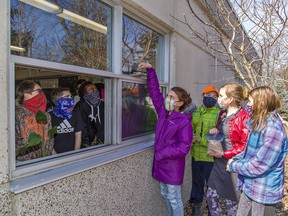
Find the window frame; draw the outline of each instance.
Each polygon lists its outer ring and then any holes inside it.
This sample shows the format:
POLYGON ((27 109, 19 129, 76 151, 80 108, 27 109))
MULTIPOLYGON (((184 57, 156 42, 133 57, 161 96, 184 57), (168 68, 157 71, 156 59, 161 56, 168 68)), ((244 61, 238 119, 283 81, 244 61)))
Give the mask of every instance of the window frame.
MULTIPOLYGON (((169 30, 157 26, 156 22, 127 10, 124 6, 112 0, 102 1, 112 7, 112 18, 111 67, 112 71, 105 71, 78 66, 19 56, 11 54, 10 47, 11 42, 10 36, 8 42, 9 52, 8 56, 9 60, 9 81, 8 85, 9 91, 9 99, 8 103, 9 109, 9 144, 10 169, 9 173, 11 182, 11 191, 17 193, 82 172, 104 164, 113 161, 117 160, 148 149, 152 147, 154 142, 154 133, 123 141, 121 136, 122 118, 121 112, 122 106, 122 100, 118 100, 122 97, 122 82, 133 82, 141 84, 146 84, 146 80, 129 76, 122 73, 122 38, 116 35, 122 35, 122 23, 124 14, 147 26, 161 34, 163 38, 163 42, 161 45, 162 56, 159 65, 158 73, 163 75, 163 80, 159 84, 167 91, 169 84, 169 51, 170 41, 169 30), (70 152, 53 160, 56 156, 49 156, 40 162, 36 161, 28 165, 16 167, 15 152, 15 65, 39 68, 46 68, 50 70, 79 74, 103 77, 108 86, 105 90, 105 97, 109 103, 105 104, 105 112, 110 113, 109 118, 105 113, 105 136, 111 144, 101 148, 92 147, 75 152, 70 152), (58 172, 65 167, 69 167, 69 171, 63 174, 58 172), (101 161, 96 158, 102 158, 103 155, 106 158, 101 161), (51 176, 47 177, 48 172, 51 176), (31 177, 33 184, 31 186, 31 177)), ((11 32, 10 23, 10 9, 9 11, 9 31, 9 36, 11 32)), ((9 10, 10 8, 10 0, 9 2, 9 10)))
MULTIPOLYGON (((146 26, 152 30, 162 35, 162 41, 160 41, 161 45, 160 50, 161 55, 159 59, 158 60, 159 62, 163 62, 163 64, 158 63, 159 67, 160 68, 155 68, 156 71, 158 75, 159 80, 168 85, 169 80, 168 71, 169 71, 167 67, 169 60, 169 42, 170 44, 169 30, 166 29, 146 17, 142 15, 138 12, 131 8, 128 9, 124 7, 123 14, 134 20, 146 26)), ((121 21, 122 23, 123 18, 122 16, 121 21)), ((122 64, 122 60, 121 58, 121 62, 122 64)), ((122 52, 121 55, 122 57, 122 52)))
MULTIPOLYGON (((61 157, 57 156, 49 156, 45 159, 38 162, 41 159, 35 159, 35 161, 28 165, 20 165, 20 168, 17 168, 16 163, 15 156, 15 100, 13 100, 15 95, 15 65, 31 67, 40 68, 46 68, 50 70, 65 72, 72 74, 79 74, 95 76, 100 76, 104 78, 107 85, 105 89, 105 95, 107 103, 105 103, 105 110, 107 113, 111 112, 112 107, 111 106, 112 95, 108 93, 110 88, 112 90, 112 79, 114 78, 113 73, 100 71, 101 70, 83 68, 78 66, 66 65, 59 63, 52 62, 24 57, 11 55, 10 60, 10 68, 9 77, 10 81, 9 94, 9 98, 11 98, 9 109, 10 113, 10 140, 14 145, 10 145, 10 149, 11 165, 11 175, 12 179, 28 175, 32 173, 38 172, 49 169, 57 164, 62 163, 72 162, 79 159, 78 152, 82 154, 85 152, 90 151, 98 147, 91 147, 88 149, 82 149, 75 152, 70 152, 66 154, 61 154, 61 157), (56 157, 57 157, 57 160, 51 160, 56 157), (65 159, 62 160, 62 155, 65 159), (68 157, 71 156, 71 159, 68 157)), ((113 145, 111 138, 112 137, 111 132, 106 128, 111 128, 112 122, 113 117, 109 118, 105 114, 105 137, 106 143, 110 143, 113 145)))

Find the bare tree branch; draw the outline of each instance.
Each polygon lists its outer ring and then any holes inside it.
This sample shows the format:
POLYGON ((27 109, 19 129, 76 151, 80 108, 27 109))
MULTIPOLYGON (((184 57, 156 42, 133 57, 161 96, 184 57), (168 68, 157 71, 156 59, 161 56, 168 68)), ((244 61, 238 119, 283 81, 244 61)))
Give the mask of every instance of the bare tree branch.
POLYGON ((240 78, 249 89, 265 84, 271 79, 276 76, 286 63, 287 65, 288 47, 287 37, 288 35, 288 18, 287 14, 288 8, 288 4, 287 0, 261 0, 219 0, 215 1, 201 0, 186 0, 191 16, 183 14, 183 18, 175 17, 176 20, 189 28, 194 39, 198 40, 202 45, 203 49, 211 51, 216 57, 221 58, 228 68, 234 71, 236 77, 240 78))

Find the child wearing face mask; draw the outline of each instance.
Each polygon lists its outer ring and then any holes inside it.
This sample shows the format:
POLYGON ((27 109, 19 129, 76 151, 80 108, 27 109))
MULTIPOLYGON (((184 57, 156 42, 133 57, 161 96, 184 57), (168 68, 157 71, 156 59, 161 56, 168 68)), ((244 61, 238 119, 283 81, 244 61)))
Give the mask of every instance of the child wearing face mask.
POLYGON ((198 216, 203 215, 202 205, 204 193, 204 188, 208 181, 214 162, 214 158, 207 154, 208 142, 206 136, 209 132, 210 129, 215 128, 217 123, 220 110, 216 105, 219 94, 219 90, 213 86, 205 87, 201 96, 203 101, 203 104, 197 108, 193 114, 193 119, 192 123, 194 132, 193 141, 192 139, 193 145, 191 151, 192 161, 191 159, 192 175, 192 188, 190 197, 190 201, 192 210, 192 215, 198 216))
POLYGON ((79 87, 78 92, 80 97, 80 101, 75 105, 75 110, 79 110, 81 114, 82 121, 84 125, 84 128, 82 132, 82 139, 81 148, 87 147, 95 145, 104 143, 104 103, 100 96, 100 93, 95 84, 88 81, 84 81, 79 87))
POLYGON ((247 91, 238 84, 236 83, 229 83, 223 86, 222 86, 219 92, 218 103, 224 111, 219 116, 217 127, 210 129, 210 134, 224 134, 224 139, 221 144, 224 151, 212 149, 210 155, 214 157, 214 164, 208 181, 207 200, 206 198, 209 208, 210 215, 222 215, 222 212, 220 202, 220 198, 225 200, 228 216, 236 215, 240 195, 239 191, 236 191, 237 175, 234 173, 232 174, 226 171, 226 165, 229 159, 242 152, 245 148, 248 137, 248 130, 246 122, 249 117, 249 115, 240 105, 243 100, 247 98, 247 91))
POLYGON ((153 178, 160 182, 160 190, 167 206, 169 215, 180 216, 184 216, 183 204, 181 196, 181 185, 183 180, 185 165, 185 157, 190 150, 192 138, 193 135, 191 122, 192 118, 191 114, 183 113, 186 106, 192 102, 192 100, 187 92, 183 89, 179 87, 174 87, 170 89, 166 98, 165 99, 160 91, 159 82, 155 71, 151 64, 147 63, 141 63, 138 68, 147 70, 147 81, 149 93, 158 116, 158 120, 156 128, 155 137, 153 168, 152 171, 153 178))
POLYGON ((16 105, 15 115, 15 119, 16 145, 16 161, 24 161, 33 159, 41 157, 41 150, 40 145, 35 146, 28 149, 27 151, 17 154, 18 150, 27 145, 28 143, 28 138, 31 133, 43 134, 44 130, 44 139, 47 144, 47 150, 46 152, 48 155, 52 153, 53 145, 53 140, 49 139, 48 132, 52 127, 50 115, 46 111, 47 100, 45 95, 40 85, 32 80, 23 80, 18 86, 16 90, 17 98, 18 102, 16 105), (36 115, 39 110, 47 116, 47 122, 40 122, 42 123, 36 121, 36 115))
POLYGON ((81 143, 81 135, 83 128, 83 123, 80 114, 76 109, 73 113, 74 107, 74 101, 69 88, 60 88, 54 89, 51 93, 51 97, 52 101, 55 105, 53 109, 50 113, 53 127, 56 126, 58 130, 54 136, 54 153, 61 153, 78 149, 80 149, 81 143))
POLYGON ((247 142, 247 146, 244 152, 230 159, 227 165, 227 170, 233 173, 238 173, 238 189, 242 191, 237 215, 242 216, 248 216, 250 210, 252 215, 262 216, 267 215, 275 215, 275 204, 281 201, 284 191, 284 166, 285 158, 287 153, 288 145, 287 135, 280 116, 277 112, 281 105, 280 99, 277 93, 271 88, 267 86, 262 86, 254 89, 249 92, 248 102, 248 106, 252 107, 252 115, 248 122, 248 126, 250 130, 249 138, 247 142))

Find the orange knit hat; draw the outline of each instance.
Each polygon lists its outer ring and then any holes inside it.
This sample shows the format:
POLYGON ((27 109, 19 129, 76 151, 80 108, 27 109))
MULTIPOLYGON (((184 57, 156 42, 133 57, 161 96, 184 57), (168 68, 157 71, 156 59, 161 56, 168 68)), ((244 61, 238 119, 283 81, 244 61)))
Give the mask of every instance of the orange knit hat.
POLYGON ((204 89, 202 94, 206 94, 213 91, 217 93, 218 97, 219 95, 219 91, 216 87, 212 86, 206 86, 208 87, 204 87, 206 88, 204 89))

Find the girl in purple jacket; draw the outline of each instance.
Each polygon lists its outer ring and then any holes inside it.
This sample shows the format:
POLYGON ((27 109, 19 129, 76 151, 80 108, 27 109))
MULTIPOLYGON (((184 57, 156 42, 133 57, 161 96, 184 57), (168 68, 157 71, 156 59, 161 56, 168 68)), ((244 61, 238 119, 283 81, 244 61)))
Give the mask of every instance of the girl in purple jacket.
POLYGON ((179 87, 173 87, 164 99, 162 92, 161 94, 159 82, 155 71, 151 64, 147 63, 141 63, 138 68, 147 70, 147 82, 150 96, 152 100, 158 116, 158 120, 155 135, 155 145, 152 175, 154 179, 158 180, 160 183, 161 194, 165 200, 168 208, 168 216, 184 216, 183 204, 181 196, 181 185, 183 181, 185 162, 185 157, 190 150, 192 138, 192 129, 191 122, 192 118, 191 114, 182 113, 184 109, 192 100, 187 92, 183 89, 179 87))

